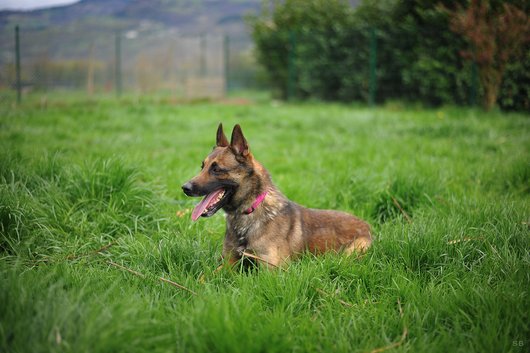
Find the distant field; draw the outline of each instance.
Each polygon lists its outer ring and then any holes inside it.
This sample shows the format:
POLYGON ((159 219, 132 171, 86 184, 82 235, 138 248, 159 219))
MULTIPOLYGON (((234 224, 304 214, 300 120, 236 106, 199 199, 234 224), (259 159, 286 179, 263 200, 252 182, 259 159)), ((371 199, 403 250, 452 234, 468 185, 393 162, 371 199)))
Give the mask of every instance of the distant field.
POLYGON ((374 352, 528 352, 530 348, 530 116, 447 107, 430 110, 394 104, 379 108, 317 103, 283 104, 262 99, 253 105, 238 99, 229 104, 201 102, 184 105, 169 100, 137 99, 110 100, 55 99, 44 102, 27 100, 22 107, 0 106, 0 352, 374 352), (227 129, 240 122, 256 158, 268 168, 276 184, 289 198, 307 206, 346 210, 370 221, 377 241, 363 258, 346 258, 331 254, 317 258, 307 255, 283 271, 261 269, 249 273, 226 270, 216 274, 225 223, 221 214, 192 223, 189 212, 197 200, 184 197, 179 186, 198 172, 202 159, 213 147, 217 124, 222 121, 227 129), (158 280, 159 275, 191 289, 195 295, 158 280), (116 265, 143 273, 142 278, 116 265))

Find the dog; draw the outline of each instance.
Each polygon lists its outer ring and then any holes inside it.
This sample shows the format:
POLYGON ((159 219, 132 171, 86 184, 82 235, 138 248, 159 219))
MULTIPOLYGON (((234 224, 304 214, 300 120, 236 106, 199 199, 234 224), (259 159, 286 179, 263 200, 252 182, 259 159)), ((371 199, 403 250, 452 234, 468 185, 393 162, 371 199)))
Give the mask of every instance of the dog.
POLYGON ((327 251, 341 252, 346 254, 363 253, 370 247, 372 240, 369 224, 353 215, 333 210, 321 210, 306 208, 287 199, 272 182, 270 174, 254 157, 239 125, 234 126, 230 144, 220 123, 217 130, 216 143, 212 152, 202 161, 201 172, 181 187, 187 196, 204 197, 193 209, 191 217, 194 222, 201 217, 210 217, 223 208, 226 214, 226 232, 221 256, 232 265, 243 259, 253 258, 275 267, 283 266, 289 261, 308 251, 314 254, 320 254, 327 251))

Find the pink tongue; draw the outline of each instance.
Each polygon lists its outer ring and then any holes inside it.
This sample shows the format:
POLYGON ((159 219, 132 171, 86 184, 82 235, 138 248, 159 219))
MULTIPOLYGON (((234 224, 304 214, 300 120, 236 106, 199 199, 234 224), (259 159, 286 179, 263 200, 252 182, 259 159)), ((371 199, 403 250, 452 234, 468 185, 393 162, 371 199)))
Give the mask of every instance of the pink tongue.
POLYGON ((192 220, 195 221, 198 219, 207 208, 223 190, 224 189, 217 189, 219 190, 214 191, 206 196, 205 196, 203 200, 196 205, 192 213, 192 220))

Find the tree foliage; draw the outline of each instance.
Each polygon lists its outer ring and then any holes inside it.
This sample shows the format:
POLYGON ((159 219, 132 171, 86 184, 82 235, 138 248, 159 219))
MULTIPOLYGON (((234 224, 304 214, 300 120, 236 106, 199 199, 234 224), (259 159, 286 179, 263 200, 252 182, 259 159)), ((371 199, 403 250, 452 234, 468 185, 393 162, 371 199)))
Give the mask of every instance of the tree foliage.
MULTIPOLYGON (((264 1, 262 13, 250 19, 258 60, 265 69, 277 95, 286 99, 289 89, 289 80, 296 88, 294 94, 299 98, 313 97, 328 100, 367 100, 370 75, 369 68, 371 36, 374 32, 377 40, 377 101, 397 99, 423 102, 429 105, 452 104, 470 104, 473 88, 472 62, 463 58, 461 54, 468 46, 467 38, 450 29, 454 20, 450 13, 462 8, 463 1, 441 0, 437 2, 417 0, 397 0, 363 1, 353 9, 348 2, 339 0, 286 0, 274 2, 264 1)), ((503 108, 521 109, 528 105, 528 86, 524 81, 526 70, 524 63, 505 60, 505 68, 509 80, 503 84, 499 102, 503 108)), ((480 96, 487 96, 489 91, 481 80, 482 87, 476 87, 480 96)), ((506 8, 501 1, 491 2, 494 9, 506 8)), ((498 25, 506 25, 507 18, 503 17, 505 21, 498 25)))
MULTIPOLYGON (((274 6, 268 1, 263 1, 262 12, 260 16, 248 18, 253 30, 253 36, 257 49, 257 60, 266 70, 269 75, 270 82, 276 90, 277 94, 283 98, 287 96, 289 72, 289 59, 290 51, 296 49, 296 57, 292 55, 291 60, 296 60, 297 73, 300 79, 297 83, 299 95, 305 96, 318 93, 319 85, 312 90, 313 83, 323 79, 317 77, 309 82, 305 81, 306 70, 312 70, 319 67, 319 63, 337 63, 328 55, 333 55, 337 49, 337 41, 329 40, 332 36, 336 37, 349 28, 353 12, 348 3, 342 0, 287 0, 283 2, 274 2, 274 6), (317 48, 325 50, 311 62, 306 61, 306 56, 311 54, 317 48), (303 66, 309 64, 308 68, 303 66), (303 87, 305 82, 307 87, 303 87)), ((325 80, 329 79, 326 74, 325 80)))
POLYGON ((450 17, 450 29, 460 35, 468 42, 469 47, 461 51, 463 57, 474 62, 478 65, 481 83, 484 90, 484 97, 483 104, 486 109, 490 109, 495 105, 507 65, 511 59, 521 54, 524 47, 530 39, 530 25, 527 14, 512 4, 503 3, 500 10, 494 11, 488 0, 472 0, 465 9, 459 5, 454 11, 449 11, 450 17))

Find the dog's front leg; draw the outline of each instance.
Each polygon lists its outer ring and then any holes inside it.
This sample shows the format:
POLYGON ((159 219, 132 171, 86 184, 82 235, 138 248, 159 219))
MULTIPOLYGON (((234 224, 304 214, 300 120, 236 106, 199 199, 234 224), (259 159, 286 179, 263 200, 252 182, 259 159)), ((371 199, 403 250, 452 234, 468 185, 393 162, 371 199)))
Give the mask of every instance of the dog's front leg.
POLYGON ((275 248, 271 248, 266 251, 253 251, 247 248, 243 253, 242 251, 242 256, 251 259, 265 267, 272 268, 279 268, 286 263, 287 258, 280 256, 279 252, 275 248))
POLYGON ((225 258, 224 255, 221 259, 222 263, 213 271, 214 274, 219 272, 220 271, 225 267, 227 267, 232 268, 239 260, 239 259, 235 257, 230 255, 225 258))

